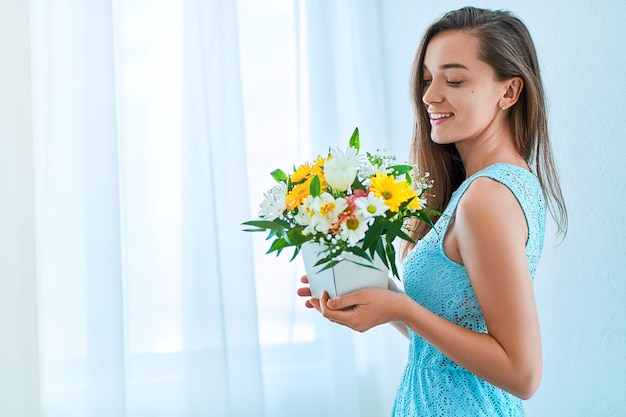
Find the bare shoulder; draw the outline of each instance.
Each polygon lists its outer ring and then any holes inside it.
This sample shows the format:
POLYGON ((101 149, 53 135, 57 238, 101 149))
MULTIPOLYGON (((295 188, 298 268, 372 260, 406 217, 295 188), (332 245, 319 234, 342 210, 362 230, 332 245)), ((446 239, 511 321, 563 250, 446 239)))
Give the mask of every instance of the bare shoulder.
POLYGON ((493 238, 500 236, 509 238, 522 238, 526 241, 528 231, 525 216, 517 199, 513 193, 506 185, 487 177, 479 177, 472 182, 459 202, 456 215, 458 221, 473 235, 486 233, 493 238))

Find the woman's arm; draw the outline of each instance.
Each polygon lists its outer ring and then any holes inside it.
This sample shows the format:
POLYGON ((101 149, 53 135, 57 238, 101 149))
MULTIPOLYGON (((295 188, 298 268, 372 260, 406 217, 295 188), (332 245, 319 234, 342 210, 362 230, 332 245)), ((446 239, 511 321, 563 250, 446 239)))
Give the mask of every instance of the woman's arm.
MULTIPOLYGON (((400 321, 392 321, 391 324, 401 333, 406 337, 409 338, 408 332, 407 325, 400 321)), ((389 278, 388 285, 388 289, 393 292, 397 293, 404 294, 404 291, 397 284, 393 278, 389 278)))
POLYGON ((431 343, 452 360, 478 376, 523 399, 530 398, 538 386, 541 376, 542 362, 540 333, 532 284, 525 257, 525 245, 528 233, 525 218, 517 200, 504 185, 488 179, 479 178, 468 188, 457 209, 453 234, 463 263, 466 267, 486 321, 488 333, 478 333, 450 322, 429 311, 403 294, 377 289, 365 289, 330 300, 325 293, 320 300, 311 299, 311 303, 329 319, 362 332, 384 322, 402 322, 431 343))

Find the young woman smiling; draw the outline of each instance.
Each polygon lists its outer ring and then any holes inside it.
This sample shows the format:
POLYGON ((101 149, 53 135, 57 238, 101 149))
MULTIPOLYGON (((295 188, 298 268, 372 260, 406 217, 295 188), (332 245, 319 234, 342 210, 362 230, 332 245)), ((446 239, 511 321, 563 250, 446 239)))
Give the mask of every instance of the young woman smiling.
MULTIPOLYGON (((393 323, 410 338, 408 363, 398 389, 393 416, 523 416, 522 399, 530 398, 539 386, 542 369, 541 337, 532 283, 542 249, 545 230, 546 206, 550 208, 562 232, 566 232, 567 218, 548 139, 544 94, 534 45, 525 25, 509 12, 467 8, 447 13, 427 29, 416 55, 412 84, 416 118, 412 147, 412 159, 423 172, 430 172, 434 185, 432 203, 442 214, 431 231, 418 222, 411 229, 419 243, 404 250, 404 293, 390 284, 390 290, 368 288, 332 299, 326 294, 306 302, 330 320, 362 332, 383 323, 393 323)), ((310 290, 306 286, 298 291, 301 296, 310 297, 310 290)))

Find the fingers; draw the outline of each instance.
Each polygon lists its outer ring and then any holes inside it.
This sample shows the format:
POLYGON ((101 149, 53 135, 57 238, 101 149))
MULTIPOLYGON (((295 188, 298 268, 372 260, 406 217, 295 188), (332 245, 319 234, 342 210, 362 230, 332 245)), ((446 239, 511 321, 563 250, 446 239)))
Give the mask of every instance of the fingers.
MULTIPOLYGON (((303 297, 311 297, 311 291, 310 289, 307 285, 306 287, 302 287, 297 289, 297 295, 303 297)), ((308 277, 304 274, 300 279, 301 283, 308 284, 308 277)), ((307 308, 315 308, 315 306, 308 300, 304 302, 307 308)))
POLYGON ((351 293, 339 296, 329 300, 327 304, 328 308, 334 310, 342 310, 359 304, 359 299, 358 294, 351 293))
POLYGON ((347 325, 344 319, 345 312, 338 311, 333 307, 331 309, 330 304, 336 299, 331 299, 328 293, 325 289, 319 299, 312 298, 311 301, 314 305, 317 310, 327 319, 338 324, 347 325))
POLYGON ((333 318, 333 310, 337 310, 334 306, 334 301, 336 298, 331 299, 329 293, 325 290, 324 290, 319 300, 320 309, 319 309, 323 316, 331 320, 331 321, 335 321, 333 318))
POLYGON ((308 300, 308 303, 312 305, 312 307, 316 309, 321 312, 321 305, 320 300, 315 298, 310 298, 312 299, 308 300))
POLYGON ((303 287, 297 289, 297 293, 299 296, 306 297, 311 297, 311 291, 309 287, 303 287))

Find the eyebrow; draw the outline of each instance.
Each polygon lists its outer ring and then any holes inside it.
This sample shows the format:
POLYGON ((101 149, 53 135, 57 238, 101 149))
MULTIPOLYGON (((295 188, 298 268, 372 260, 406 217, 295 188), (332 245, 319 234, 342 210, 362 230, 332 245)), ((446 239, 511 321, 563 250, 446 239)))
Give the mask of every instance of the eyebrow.
MULTIPOLYGON (((453 69, 460 69, 469 70, 469 68, 468 68, 462 64, 458 63, 447 63, 449 64, 444 64, 439 67, 440 70, 453 69)), ((427 65, 423 65, 423 68, 427 70, 429 69, 425 66, 427 65)))

